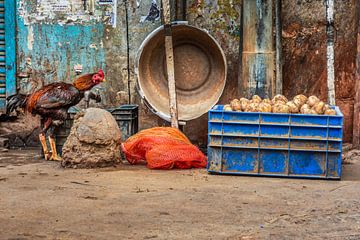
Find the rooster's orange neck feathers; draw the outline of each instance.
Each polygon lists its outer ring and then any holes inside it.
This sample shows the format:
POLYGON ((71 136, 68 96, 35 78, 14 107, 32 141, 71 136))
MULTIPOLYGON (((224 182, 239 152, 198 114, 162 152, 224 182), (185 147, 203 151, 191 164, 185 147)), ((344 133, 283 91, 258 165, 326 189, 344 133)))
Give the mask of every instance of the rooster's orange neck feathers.
POLYGON ((79 77, 73 82, 73 86, 79 90, 80 91, 86 91, 91 89, 95 84, 92 79, 93 75, 94 74, 87 74, 79 77))

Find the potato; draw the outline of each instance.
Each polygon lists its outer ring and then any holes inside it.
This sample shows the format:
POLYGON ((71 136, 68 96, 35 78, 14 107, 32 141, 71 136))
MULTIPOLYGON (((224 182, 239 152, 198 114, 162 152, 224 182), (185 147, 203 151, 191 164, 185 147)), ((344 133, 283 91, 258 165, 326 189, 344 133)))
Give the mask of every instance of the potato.
POLYGON ((329 109, 325 110, 325 113, 323 114, 328 115, 336 115, 336 111, 333 109, 329 109))
POLYGON ((313 111, 309 108, 304 108, 306 109, 302 109, 304 110, 300 113, 305 114, 311 114, 312 112, 313 111))
POLYGON ((309 114, 317 115, 317 113, 314 109, 310 109, 310 113, 309 114))
POLYGON ((325 103, 321 101, 320 102, 316 104, 311 108, 318 114, 324 114, 325 108, 324 110, 325 104, 325 103))
POLYGON ((255 94, 252 98, 252 101, 256 103, 260 103, 262 100, 260 96, 256 95, 255 94))
POLYGON ((275 104, 272 108, 272 112, 275 113, 290 113, 290 109, 288 105, 284 104, 280 104, 279 103, 275 104))
POLYGON ((271 104, 265 102, 261 102, 258 106, 259 113, 260 112, 267 112, 271 113, 272 112, 272 108, 271 104))
POLYGON ((291 101, 286 104, 289 108, 290 113, 299 113, 299 107, 292 101, 291 101))
POLYGON ((324 112, 329 109, 331 109, 329 104, 325 104, 324 108, 324 112))
POLYGON ((251 102, 247 107, 248 108, 244 111, 249 112, 258 112, 259 110, 258 111, 259 104, 255 102, 251 102))
POLYGON ((262 102, 263 103, 267 103, 271 105, 272 103, 272 101, 270 99, 266 98, 267 99, 263 99, 262 102))
POLYGON ((307 97, 305 95, 299 94, 301 95, 298 95, 293 98, 293 102, 300 108, 307 102, 307 97))
POLYGON ((274 102, 272 103, 276 103, 277 101, 281 101, 285 103, 285 105, 288 101, 288 100, 284 95, 278 94, 277 95, 273 97, 272 101, 274 102))
POLYGON ((272 105, 280 104, 281 105, 286 105, 287 102, 281 100, 273 101, 272 99, 272 105))
POLYGON ((233 99, 230 103, 230 105, 233 111, 236 111, 241 110, 241 104, 239 100, 237 99, 233 99))
POLYGON ((311 107, 312 107, 321 101, 315 96, 310 96, 307 101, 307 104, 311 107))
POLYGON ((232 111, 232 109, 230 105, 228 104, 226 105, 224 105, 224 111, 232 111))
POLYGON ((308 104, 304 104, 300 109, 300 113, 304 114, 308 114, 309 113, 311 109, 309 105, 308 104))
POLYGON ((245 111, 249 104, 250 104, 250 100, 249 100, 245 98, 240 98, 241 110, 244 111, 245 111))

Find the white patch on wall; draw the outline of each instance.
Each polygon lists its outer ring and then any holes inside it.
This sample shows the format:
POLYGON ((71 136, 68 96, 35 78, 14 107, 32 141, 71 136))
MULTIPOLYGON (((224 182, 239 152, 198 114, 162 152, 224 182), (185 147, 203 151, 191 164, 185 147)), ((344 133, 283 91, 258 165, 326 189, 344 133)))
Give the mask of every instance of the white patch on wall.
POLYGON ((28 50, 32 51, 33 50, 34 36, 33 31, 33 27, 30 25, 28 28, 27 44, 28 50))
POLYGON ((39 0, 35 3, 25 0, 20 0, 18 9, 19 15, 23 18, 25 26, 34 23, 45 23, 49 24, 54 23, 62 25, 65 24, 76 24, 90 22, 103 22, 106 24, 111 24, 114 28, 116 25, 116 13, 114 15, 114 10, 116 11, 117 1, 112 1, 105 5, 100 3, 99 0, 39 0), (104 14, 109 11, 113 14, 111 23, 107 22, 110 20, 104 14))
POLYGON ((38 3, 38 11, 41 12, 51 15, 53 12, 70 12, 71 10, 71 4, 69 0, 39 0, 38 3))

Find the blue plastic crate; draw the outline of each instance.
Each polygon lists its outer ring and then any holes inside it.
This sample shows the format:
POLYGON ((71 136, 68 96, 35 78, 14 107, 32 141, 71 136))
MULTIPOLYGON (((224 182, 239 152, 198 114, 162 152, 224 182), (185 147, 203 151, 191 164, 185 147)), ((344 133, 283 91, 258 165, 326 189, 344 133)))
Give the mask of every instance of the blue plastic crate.
POLYGON ((338 107, 333 107, 337 111, 337 116, 319 115, 291 114, 257 113, 223 111, 223 105, 218 105, 209 111, 208 136, 208 168, 209 173, 247 175, 292 177, 334 179, 341 179, 343 115, 338 107))

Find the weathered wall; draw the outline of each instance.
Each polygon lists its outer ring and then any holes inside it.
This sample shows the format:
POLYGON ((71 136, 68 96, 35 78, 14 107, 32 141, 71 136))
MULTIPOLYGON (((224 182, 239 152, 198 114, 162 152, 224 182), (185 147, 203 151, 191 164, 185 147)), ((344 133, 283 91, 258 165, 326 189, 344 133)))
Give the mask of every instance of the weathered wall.
MULTIPOLYGON (((224 52, 227 60, 228 70, 227 80, 224 92, 220 100, 221 105, 227 103, 232 99, 238 96, 238 75, 239 53, 240 34, 241 0, 221 0, 217 1, 205 0, 187 0, 187 19, 190 25, 193 25, 205 29, 218 41, 224 52)), ((189 122, 185 128, 185 132, 192 140, 197 139, 199 146, 207 143, 207 114, 196 120, 189 122)))
MULTIPOLYGON (((326 21, 324 1, 283 1, 283 57, 284 81, 283 86, 285 95, 289 96, 293 96, 300 93, 313 94, 320 96, 322 100, 327 100, 327 83, 326 60, 326 21)), ((343 1, 335 1, 335 50, 336 104, 339 105, 344 115, 345 124, 344 133, 344 141, 351 141, 352 131, 354 96, 356 52, 357 44, 356 40, 357 24, 356 5, 360 3, 356 0, 345 0, 343 1)))
MULTIPOLYGON (((143 104, 136 91, 136 79, 134 75, 134 65, 137 52, 142 42, 151 31, 161 25, 159 14, 160 0, 138 0, 118 1, 116 27, 114 28, 107 17, 112 10, 111 6, 101 6, 95 5, 93 13, 89 15, 89 9, 84 10, 81 0, 63 0, 59 1, 39 0, 17 0, 17 10, 18 37, 17 41, 19 86, 22 92, 29 92, 45 83, 56 81, 70 81, 75 76, 74 65, 81 64, 84 72, 89 72, 101 67, 105 69, 108 82, 102 85, 103 107, 112 106, 130 102, 140 104, 140 127, 145 128, 168 124, 148 110, 143 104), (60 8, 55 12, 48 9, 50 2, 63 3, 69 7, 64 9, 60 8)), ((308 1, 288 0, 283 2, 283 27, 284 93, 289 96, 302 92, 319 95, 326 101, 326 60, 325 9, 323 1, 308 1)), ((238 96, 238 77, 241 5, 242 0, 188 0, 184 6, 184 1, 172 0, 173 5, 182 6, 185 12, 177 10, 176 15, 179 20, 186 17, 190 24, 207 30, 221 45, 226 55, 228 66, 228 75, 226 87, 220 103, 225 103, 238 96)), ((335 1, 336 15, 335 23, 336 31, 336 80, 337 102, 345 113, 345 140, 350 140, 351 136, 352 110, 353 106, 356 35, 355 7, 357 0, 335 1)), ((205 115, 198 119, 188 122, 184 129, 189 138, 201 145, 206 144, 207 116, 205 115)))
POLYGON ((84 72, 94 71, 98 68, 105 67, 104 31, 104 25, 101 12, 96 13, 92 16, 88 14, 83 10, 82 1, 75 0, 71 3, 64 0, 57 3, 58 4, 68 5, 70 9, 58 7, 58 11, 54 12, 56 4, 50 6, 49 1, 27 1, 19 0, 17 3, 17 31, 18 29, 17 49, 18 75, 24 78, 18 82, 22 91, 26 92, 30 92, 44 84, 56 81, 71 81, 75 74, 73 67, 77 64, 82 64, 84 72))

